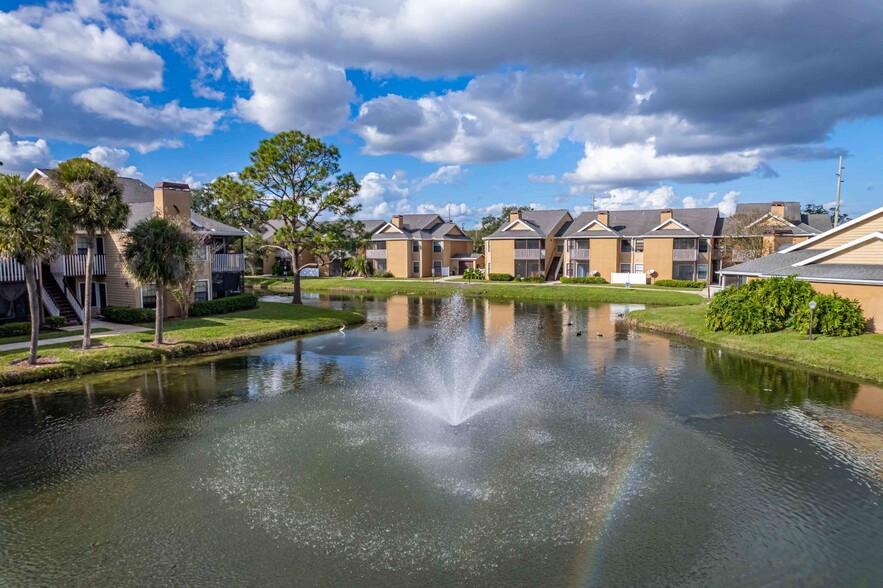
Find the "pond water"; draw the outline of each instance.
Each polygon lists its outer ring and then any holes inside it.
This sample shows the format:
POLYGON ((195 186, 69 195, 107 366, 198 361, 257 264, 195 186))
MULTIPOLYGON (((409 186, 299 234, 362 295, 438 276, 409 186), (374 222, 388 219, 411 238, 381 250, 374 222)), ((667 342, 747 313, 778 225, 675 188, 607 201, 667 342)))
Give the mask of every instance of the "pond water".
POLYGON ((367 314, 366 326, 289 341, 168 367, 154 366, 27 388, 0 398, 0 586, 251 585, 436 586, 787 585, 883 585, 883 389, 628 329, 620 319, 629 306, 389 298, 321 297, 308 302, 367 314))

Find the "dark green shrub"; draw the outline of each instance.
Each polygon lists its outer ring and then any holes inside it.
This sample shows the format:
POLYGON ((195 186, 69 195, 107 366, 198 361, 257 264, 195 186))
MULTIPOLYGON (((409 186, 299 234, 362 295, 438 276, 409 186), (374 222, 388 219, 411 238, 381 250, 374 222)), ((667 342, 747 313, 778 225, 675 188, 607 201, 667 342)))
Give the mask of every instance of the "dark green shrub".
POLYGON ((786 278, 782 277, 777 277, 751 282, 757 284, 756 295, 761 305, 765 307, 771 316, 769 322, 776 327, 774 330, 780 330, 791 324, 792 316, 801 308, 806 307, 814 291, 808 282, 797 280, 792 276, 786 278))
POLYGON ((195 302, 190 306, 190 317, 199 317, 233 312, 255 308, 258 302, 258 296, 253 294, 241 294, 212 300, 195 302))
POLYGON ((65 317, 61 316, 46 316, 44 322, 44 326, 50 329, 59 329, 65 325, 66 321, 65 317))
POLYGON ((13 322, 0 325, 0 337, 7 337, 29 335, 31 331, 31 326, 30 322, 13 322))
POLYGON ((380 278, 393 278, 395 277, 393 273, 389 271, 385 271, 381 272, 375 273, 373 277, 380 278))
POLYGON ((155 319, 155 313, 153 309, 145 308, 119 307, 110 306, 102 308, 101 312, 104 319, 110 322, 126 324, 145 323, 153 322, 155 319))
POLYGON ((782 329, 773 322, 771 325, 772 314, 768 313, 758 299, 757 292, 760 286, 760 281, 753 281, 744 285, 725 289, 713 296, 707 308, 705 320, 706 328, 713 331, 724 331, 735 334, 756 334, 770 332, 782 329))
POLYGON ((286 275, 291 275, 290 265, 281 261, 276 261, 273 265, 271 269, 272 276, 282 276, 286 275))
MULTIPOLYGON (((866 320, 860 305, 858 301, 842 297, 835 292, 831 295, 821 294, 816 294, 811 298, 816 302, 817 306, 813 313, 813 333, 841 337, 858 335, 864 332, 866 327, 866 320)), ((810 311, 807 302, 797 309, 792 320, 792 327, 796 332, 808 333, 810 311)))
POLYGON ((461 276, 465 279, 476 280, 484 280, 484 271, 479 268, 466 268, 461 276))
POLYGON ((542 277, 536 276, 534 277, 517 277, 513 280, 519 282, 538 283, 542 283, 546 280, 542 277))
POLYGON ((607 281, 603 277, 597 276, 591 276, 587 277, 561 277, 561 283, 584 284, 607 284, 607 281))
POLYGON ((697 289, 705 288, 707 283, 700 281, 668 279, 663 279, 654 281, 654 285, 662 287, 697 289))
POLYGON ((490 281, 513 281, 514 277, 513 275, 505 273, 489 273, 488 277, 490 281))

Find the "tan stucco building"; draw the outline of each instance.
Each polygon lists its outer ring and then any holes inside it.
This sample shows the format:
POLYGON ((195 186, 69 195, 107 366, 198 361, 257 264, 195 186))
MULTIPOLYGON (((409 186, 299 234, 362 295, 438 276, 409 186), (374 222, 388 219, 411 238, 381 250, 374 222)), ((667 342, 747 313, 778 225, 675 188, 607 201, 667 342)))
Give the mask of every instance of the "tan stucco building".
POLYGON ((563 243, 558 240, 573 220, 569 212, 565 210, 551 210, 523 211, 517 210, 510 213, 508 221, 496 231, 484 239, 485 261, 486 274, 496 273, 528 278, 542 277, 547 280, 557 279, 562 270, 563 243))

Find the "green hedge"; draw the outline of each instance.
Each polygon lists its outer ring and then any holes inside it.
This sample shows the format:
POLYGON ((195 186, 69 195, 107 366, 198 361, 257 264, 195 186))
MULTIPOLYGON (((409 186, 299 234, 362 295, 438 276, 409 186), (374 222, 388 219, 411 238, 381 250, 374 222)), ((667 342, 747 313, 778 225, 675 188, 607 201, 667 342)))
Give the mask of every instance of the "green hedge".
POLYGON ((395 277, 393 273, 389 271, 382 271, 384 272, 379 272, 374 274, 373 277, 378 278, 393 278, 395 277))
POLYGON ((59 329, 65 325, 66 321, 65 317, 61 316, 46 316, 44 323, 47 328, 54 329, 59 329))
MULTIPOLYGON (((817 305, 813 313, 813 332, 818 334, 841 337, 858 335, 864 332, 866 325, 866 320, 858 301, 842 297, 835 292, 831 295, 817 294, 812 297, 817 305)), ((795 311, 792 327, 798 332, 809 333, 809 313, 808 302, 795 311)))
POLYGON ((0 337, 11 337, 16 336, 29 335, 31 331, 31 326, 30 322, 16 322, 12 323, 7 323, 0 326, 0 337))
POLYGON ((542 277, 517 277, 513 280, 519 282, 538 283, 542 283, 546 280, 542 277))
POLYGON ((510 274, 504 273, 489 273, 488 277, 490 281, 514 281, 514 276, 510 274))
POLYGON ((243 294, 206 301, 194 302, 190 308, 190 317, 200 317, 227 313, 255 308, 258 302, 258 296, 253 294, 243 294))
POLYGON ((125 324, 146 323, 155 321, 155 314, 154 309, 142 308, 107 306, 102 309, 101 313, 104 319, 110 322, 125 324))
POLYGON ((484 280, 484 271, 479 268, 466 268, 463 273, 462 276, 463 279, 474 280, 484 280))
POLYGON ((603 277, 597 276, 590 276, 586 277, 561 277, 561 283, 582 284, 607 284, 607 281, 603 277))
POLYGON ((700 281, 682 280, 672 279, 663 279, 654 281, 654 285, 662 287, 698 289, 705 288, 707 283, 700 281))

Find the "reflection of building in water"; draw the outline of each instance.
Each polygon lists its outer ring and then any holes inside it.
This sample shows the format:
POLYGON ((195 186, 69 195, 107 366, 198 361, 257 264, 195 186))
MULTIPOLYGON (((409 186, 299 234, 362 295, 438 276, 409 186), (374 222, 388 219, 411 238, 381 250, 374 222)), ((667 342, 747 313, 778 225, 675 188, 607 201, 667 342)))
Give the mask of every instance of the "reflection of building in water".
POLYGON ((484 324, 485 336, 489 338, 494 337, 508 335, 513 332, 515 325, 515 302, 499 302, 484 300, 484 324))
POLYGON ((405 296, 393 296, 387 299, 386 308, 386 327, 388 331, 397 331, 407 329, 409 326, 410 307, 409 302, 409 298, 405 296))
POLYGON ((852 410, 864 413, 878 417, 883 417, 883 389, 877 387, 859 383, 856 395, 850 406, 852 410))

